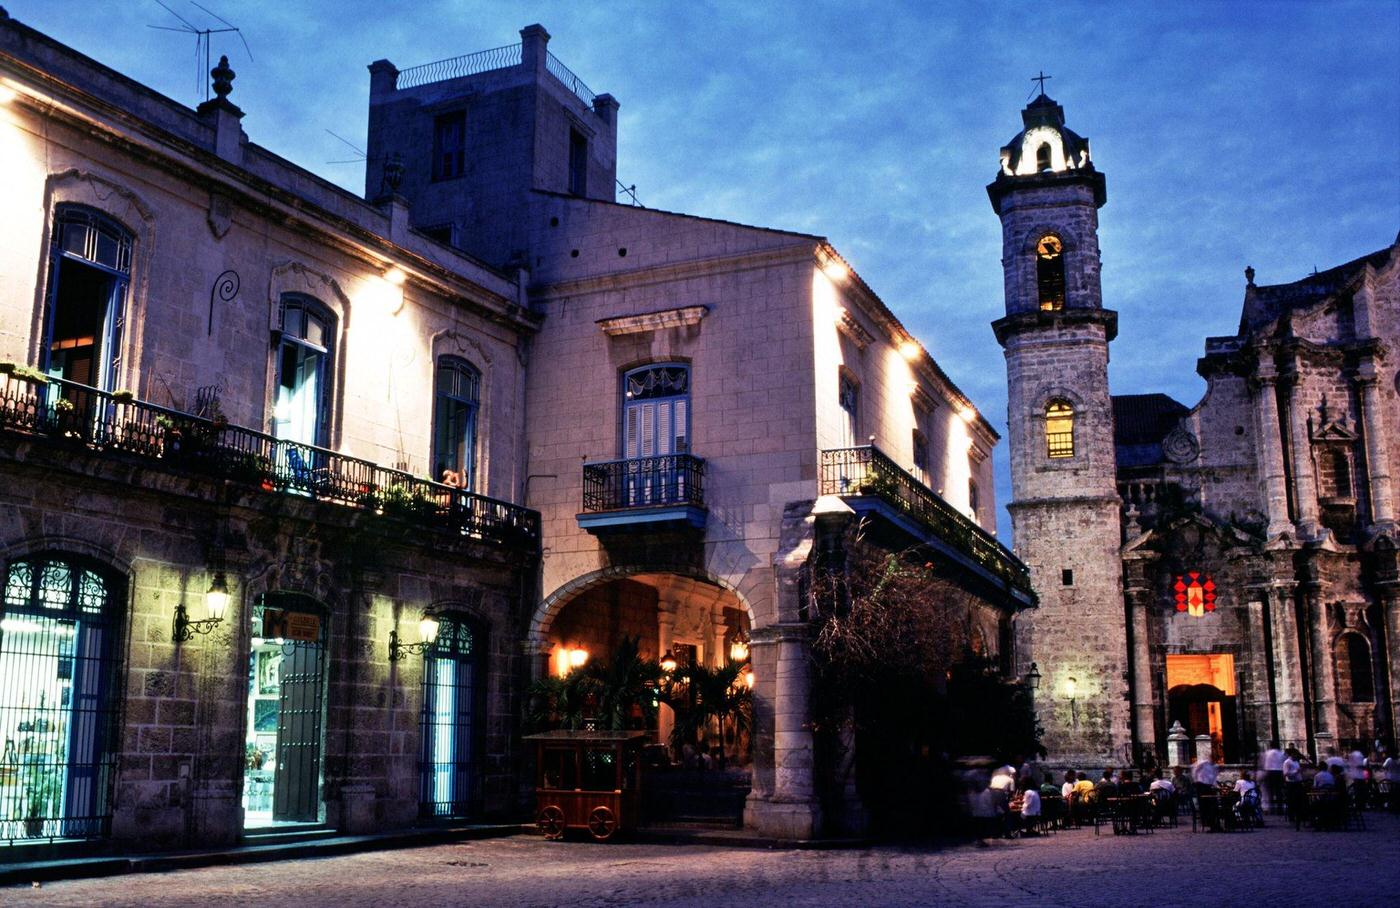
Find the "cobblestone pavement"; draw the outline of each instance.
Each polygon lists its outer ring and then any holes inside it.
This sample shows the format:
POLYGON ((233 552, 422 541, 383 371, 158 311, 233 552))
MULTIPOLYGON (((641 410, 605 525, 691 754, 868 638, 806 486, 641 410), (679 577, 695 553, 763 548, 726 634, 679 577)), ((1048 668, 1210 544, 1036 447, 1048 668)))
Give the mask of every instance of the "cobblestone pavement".
POLYGON ((769 908, 816 905, 907 906, 928 905, 1114 908, 1175 905, 1396 906, 1400 898, 1400 819, 1372 814, 1367 832, 1326 833, 1298 832, 1273 820, 1271 828, 1250 833, 1194 835, 1188 827, 1135 837, 1114 837, 1106 827, 1097 838, 1091 830, 1064 832, 1047 838, 992 842, 988 848, 959 846, 940 849, 890 846, 838 851, 792 851, 686 845, 551 843, 528 836, 310 860, 280 862, 45 884, 42 889, 0 888, 0 906, 28 906, 321 906, 602 906, 635 905, 769 908))

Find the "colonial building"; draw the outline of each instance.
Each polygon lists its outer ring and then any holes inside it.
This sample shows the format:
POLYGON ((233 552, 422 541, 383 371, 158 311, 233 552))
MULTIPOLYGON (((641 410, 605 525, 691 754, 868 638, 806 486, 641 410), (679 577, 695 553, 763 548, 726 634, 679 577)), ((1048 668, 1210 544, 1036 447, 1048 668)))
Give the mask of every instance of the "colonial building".
POLYGON ((823 818, 808 699, 809 615, 802 583, 812 554, 861 516, 884 546, 917 548, 969 597, 970 634, 1009 665, 1011 616, 1033 601, 1023 565, 994 539, 992 460, 997 433, 825 239, 615 203, 616 101, 590 91, 547 50, 548 33, 532 25, 517 45, 400 71, 386 60, 372 64, 366 198, 344 192, 248 140, 226 60, 213 71, 214 98, 192 111, 0 15, 0 152, 8 172, 0 267, 0 740, 0 846, 190 847, 286 832, 386 830, 441 820, 528 819, 530 774, 521 771, 522 693, 531 680, 605 654, 623 636, 641 637, 644 653, 713 665, 748 649, 756 701, 746 822, 763 832, 801 838, 860 822, 858 797, 823 818))
POLYGON ((1169 730, 1176 724, 1215 760, 1242 764, 1274 740, 1317 754, 1392 738, 1400 687, 1400 599, 1392 477, 1400 464, 1395 347, 1400 334, 1400 243, 1287 285, 1257 286, 1250 267, 1238 333, 1208 340, 1198 366, 1208 391, 1193 409, 1159 393, 1108 397, 1106 352, 1116 330, 1115 313, 1101 308, 1095 210, 1105 202, 1104 176, 1094 169, 1087 142, 1066 128, 1062 109, 1042 94, 1023 113, 1026 128, 1002 153, 1002 170, 988 191, 1004 225, 1007 316, 994 324, 1008 360, 1015 544, 1030 568, 1041 607, 1021 622, 1020 664, 1044 675, 1037 704, 1053 760, 1070 763, 1164 760, 1169 730))

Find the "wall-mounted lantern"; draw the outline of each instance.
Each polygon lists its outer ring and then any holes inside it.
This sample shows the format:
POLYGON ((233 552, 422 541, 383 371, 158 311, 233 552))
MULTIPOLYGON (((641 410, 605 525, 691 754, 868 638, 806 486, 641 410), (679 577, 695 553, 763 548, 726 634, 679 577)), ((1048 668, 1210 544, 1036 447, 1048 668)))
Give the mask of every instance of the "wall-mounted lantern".
POLYGON ((412 655, 423 654, 434 645, 438 634, 440 624, 437 618, 429 612, 424 612, 419 624, 420 642, 413 644, 403 644, 399 642, 397 630, 391 630, 389 648, 389 661, 397 661, 405 655, 412 655))
POLYGON ((1032 662, 1029 671, 1025 677, 1025 683, 1030 690, 1034 691, 1039 688, 1042 676, 1037 667, 1036 663, 1032 662))
POLYGON ((222 623, 230 600, 227 580, 223 571, 217 571, 214 575, 205 597, 208 618, 196 621, 189 619, 188 612, 183 603, 177 604, 174 616, 173 639, 176 643, 191 640, 195 634, 204 635, 209 633, 222 623))

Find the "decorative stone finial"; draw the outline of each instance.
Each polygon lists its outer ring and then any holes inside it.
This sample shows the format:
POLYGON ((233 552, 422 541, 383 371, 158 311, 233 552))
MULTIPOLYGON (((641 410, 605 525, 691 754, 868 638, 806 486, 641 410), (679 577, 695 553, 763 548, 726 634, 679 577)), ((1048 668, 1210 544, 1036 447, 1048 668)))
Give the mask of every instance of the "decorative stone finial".
POLYGON ((221 55, 218 65, 209 72, 213 79, 213 89, 219 99, 226 99, 231 92, 233 80, 236 76, 235 71, 230 68, 228 59, 226 55, 221 55))
POLYGON ((1255 270, 1252 266, 1247 266, 1245 269, 1245 274, 1248 286, 1254 286, 1255 270))

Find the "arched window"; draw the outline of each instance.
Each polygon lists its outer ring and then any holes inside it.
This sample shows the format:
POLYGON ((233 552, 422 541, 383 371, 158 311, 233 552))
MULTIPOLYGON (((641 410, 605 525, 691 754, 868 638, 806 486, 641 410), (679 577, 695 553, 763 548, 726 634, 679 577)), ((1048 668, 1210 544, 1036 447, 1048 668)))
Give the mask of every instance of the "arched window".
POLYGON ((433 645, 424 655, 423 696, 420 720, 421 736, 420 812, 427 817, 462 817, 471 814, 479 801, 476 790, 480 773, 476 756, 485 679, 479 666, 484 640, 466 619, 452 614, 438 615, 439 631, 433 645))
POLYGON ((1054 235, 1046 235, 1039 240, 1036 249, 1036 266, 1037 286, 1039 309, 1046 311, 1055 311, 1063 308, 1065 301, 1065 272, 1062 241, 1054 235))
POLYGON ((1074 441, 1074 412, 1072 406, 1064 399, 1053 399, 1045 407, 1045 424, 1047 456, 1051 458, 1066 458, 1073 457, 1075 452, 1074 441))
POLYGON ((326 446, 331 406, 331 368, 335 331, 335 318, 326 307, 312 297, 296 294, 285 294, 281 301, 280 336, 277 353, 277 388, 274 409, 274 433, 277 438, 308 445, 326 446))
POLYGON ((41 368, 50 375, 110 391, 115 385, 120 359, 127 289, 131 270, 132 235, 116 222, 93 209, 74 205, 61 205, 56 208, 49 263, 50 275, 40 359, 41 368))
POLYGON ((1371 651, 1368 641, 1360 633, 1346 632, 1337 640, 1336 657, 1338 664, 1338 699, 1343 702, 1358 703, 1370 703, 1375 701, 1375 693, 1371 659, 1371 651))
POLYGON ((1037 171, 1042 172, 1047 171, 1052 169, 1052 149, 1050 143, 1046 142, 1039 145, 1036 152, 1037 162, 1037 171))
POLYGON ((466 360, 453 356, 439 357, 437 368, 434 417, 433 478, 459 488, 474 489, 478 486, 475 465, 475 454, 480 395, 480 372, 466 360))
POLYGON ((39 838, 90 838, 107 834, 110 823, 112 783, 115 775, 116 721, 122 591, 119 579, 80 559, 56 554, 11 562, 6 571, 0 614, 0 720, 4 750, 0 757, 0 768, 8 767, 13 777, 0 787, 0 843, 39 838))

